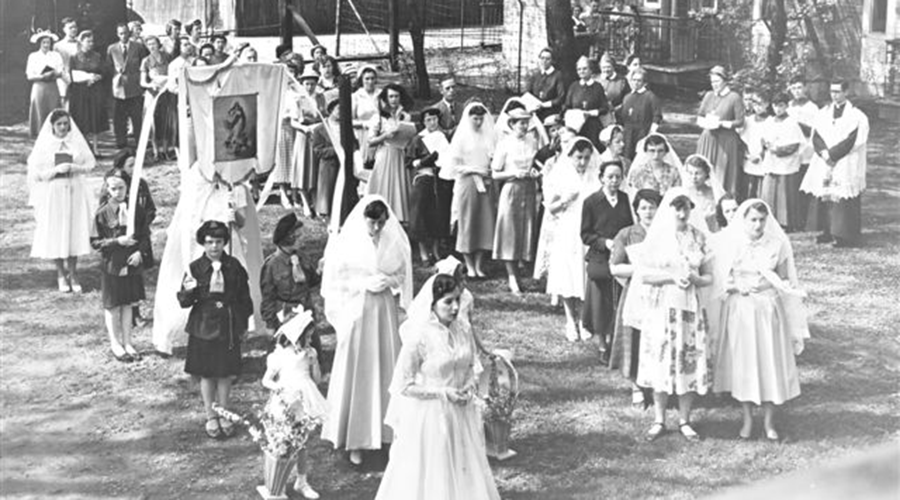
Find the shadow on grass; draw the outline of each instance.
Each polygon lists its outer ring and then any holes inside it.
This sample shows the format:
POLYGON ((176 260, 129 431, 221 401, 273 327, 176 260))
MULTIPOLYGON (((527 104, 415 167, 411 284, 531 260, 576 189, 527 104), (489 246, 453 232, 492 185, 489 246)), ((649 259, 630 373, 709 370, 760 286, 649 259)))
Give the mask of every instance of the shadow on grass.
POLYGON ((603 459, 619 459, 633 453, 638 443, 634 436, 611 433, 594 432, 583 434, 556 432, 531 434, 516 439, 512 444, 521 457, 527 457, 526 461, 513 459, 507 462, 494 462, 495 467, 509 471, 515 471, 545 474, 550 476, 567 474, 590 460, 603 459))

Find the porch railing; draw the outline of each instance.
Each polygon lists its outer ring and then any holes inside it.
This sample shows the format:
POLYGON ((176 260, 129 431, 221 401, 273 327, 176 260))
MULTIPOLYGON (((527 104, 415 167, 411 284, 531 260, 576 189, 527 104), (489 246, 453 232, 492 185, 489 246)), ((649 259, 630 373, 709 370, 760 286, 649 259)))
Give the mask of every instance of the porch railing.
POLYGON ((647 14, 603 12, 586 20, 587 31, 576 35, 595 58, 606 51, 620 61, 632 54, 638 54, 645 63, 658 64, 682 64, 697 61, 723 60, 727 58, 729 43, 726 36, 718 26, 711 22, 692 19, 647 14))

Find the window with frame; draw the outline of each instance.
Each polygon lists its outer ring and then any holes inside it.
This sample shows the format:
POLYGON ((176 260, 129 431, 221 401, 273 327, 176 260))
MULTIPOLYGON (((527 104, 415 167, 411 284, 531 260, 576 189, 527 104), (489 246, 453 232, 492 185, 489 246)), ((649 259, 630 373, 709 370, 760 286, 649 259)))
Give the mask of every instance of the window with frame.
POLYGON ((700 7, 702 10, 717 11, 718 9, 718 0, 700 0, 700 7))

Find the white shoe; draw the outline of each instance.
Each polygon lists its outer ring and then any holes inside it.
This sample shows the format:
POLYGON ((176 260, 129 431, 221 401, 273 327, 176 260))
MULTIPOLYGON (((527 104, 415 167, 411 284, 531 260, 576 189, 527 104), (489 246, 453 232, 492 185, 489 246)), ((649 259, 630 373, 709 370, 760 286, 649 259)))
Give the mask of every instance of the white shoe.
POLYGON ((579 323, 577 326, 578 331, 580 338, 582 341, 586 341, 590 340, 593 336, 590 331, 587 330, 582 327, 584 326, 579 323))
POLYGON ((294 483, 293 487, 294 491, 298 493, 303 497, 310 500, 315 500, 320 498, 319 492, 317 492, 310 486, 306 480, 301 480, 299 477, 294 483))
POLYGON ((357 450, 352 450, 349 455, 349 459, 352 464, 357 465, 361 465, 363 460, 361 451, 357 450))
POLYGON ((578 331, 574 323, 566 323, 566 338, 571 342, 575 342, 579 340, 579 336, 578 331))

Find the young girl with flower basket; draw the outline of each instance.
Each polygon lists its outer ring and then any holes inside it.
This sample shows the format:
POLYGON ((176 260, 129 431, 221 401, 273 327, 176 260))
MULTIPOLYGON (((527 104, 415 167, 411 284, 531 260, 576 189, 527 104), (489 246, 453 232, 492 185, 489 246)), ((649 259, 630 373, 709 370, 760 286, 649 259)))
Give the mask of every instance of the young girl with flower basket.
MULTIPOLYGON (((312 312, 304 310, 302 305, 294 309, 294 314, 279 329, 276 334, 276 348, 267 358, 267 370, 262 380, 263 386, 273 391, 270 400, 270 405, 274 403, 286 405, 298 421, 309 421, 313 427, 318 426, 327 413, 327 402, 316 386, 321 377, 316 349, 309 346, 309 340, 314 327, 312 312)), ((320 496, 307 482, 309 467, 306 448, 302 447, 297 451, 297 478, 294 484, 294 491, 309 499, 316 499, 320 496)))

